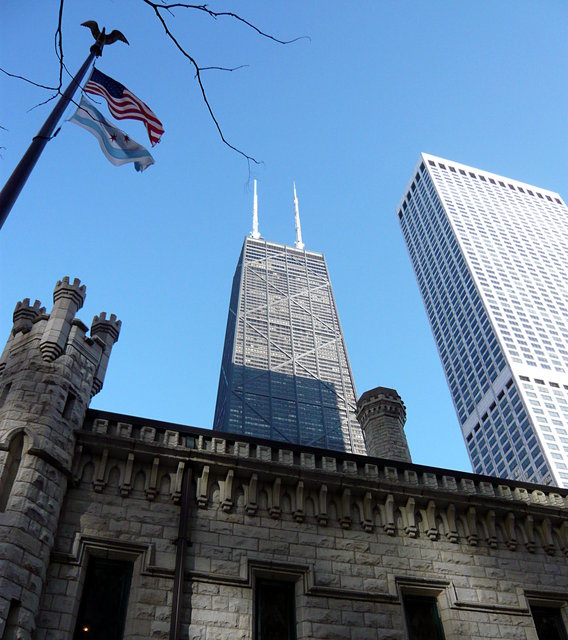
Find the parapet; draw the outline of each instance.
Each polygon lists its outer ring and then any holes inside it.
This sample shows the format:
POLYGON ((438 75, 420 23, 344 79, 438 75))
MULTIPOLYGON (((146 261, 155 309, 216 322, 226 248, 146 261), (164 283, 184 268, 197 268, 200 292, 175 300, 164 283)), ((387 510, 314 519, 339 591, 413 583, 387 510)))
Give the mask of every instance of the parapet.
MULTIPOLYGON (((402 462, 292 445, 286 449, 282 443, 241 436, 220 436, 211 431, 90 409, 78 437, 83 459, 76 461, 71 480, 78 484, 87 465, 94 465, 97 474, 92 478, 93 491, 106 491, 110 468, 115 464, 124 465, 120 494, 127 497, 132 489, 132 471, 137 465, 167 469, 172 479, 170 493, 174 503, 180 499, 180 468, 191 464, 196 481, 195 500, 200 509, 217 509, 232 512, 240 501, 248 517, 267 513, 272 519, 280 519, 286 511, 299 523, 308 522, 313 532, 314 522, 323 527, 339 525, 343 529, 360 528, 370 534, 381 528, 388 536, 425 537, 433 542, 441 538, 446 543, 514 550, 525 548, 529 553, 568 554, 568 490, 402 462), (306 495, 310 498, 311 507, 308 513, 306 495), (264 507, 260 501, 261 492, 264 496, 264 507)), ((158 474, 149 472, 145 487, 147 500, 153 500, 159 487, 155 480, 158 474)), ((358 530, 356 540, 363 540, 362 535, 358 530)))
POLYGON ((83 305, 86 295, 86 287, 80 283, 80 279, 74 279, 73 283, 69 282, 69 277, 65 277, 57 282, 53 296, 54 305, 40 343, 40 348, 44 360, 52 361, 59 357, 63 352, 69 336, 72 322, 77 312, 83 305))
POLYGON ((119 337, 121 326, 121 322, 114 313, 107 319, 105 311, 93 318, 90 332, 92 337, 101 341, 104 347, 94 378, 91 392, 91 396, 95 395, 102 387, 112 347, 119 337))
POLYGON ((71 356, 72 360, 66 360, 63 368, 74 368, 73 372, 58 371, 75 380, 82 378, 81 387, 87 386, 90 391, 90 397, 101 390, 113 344, 117 341, 120 331, 121 323, 113 313, 108 319, 104 312, 94 317, 91 329, 91 336, 87 336, 88 329, 76 316, 77 311, 82 307, 86 296, 86 288, 77 277, 72 281, 66 276, 56 283, 53 296, 54 303, 51 313, 47 314, 45 309, 37 299, 32 306, 28 297, 17 303, 13 315, 13 327, 0 361, 0 374, 4 373, 12 360, 15 370, 25 367, 28 360, 39 357, 46 363, 56 363, 64 355, 71 356))
POLYGON ((35 300, 34 304, 30 305, 30 298, 25 298, 25 299, 17 303, 13 315, 13 330, 12 332, 14 335, 20 332, 25 333, 30 332, 33 322, 40 316, 46 313, 45 307, 42 307, 39 300, 35 300))
POLYGON ((94 337, 96 335, 100 336, 104 341, 113 344, 118 340, 121 326, 121 322, 115 314, 111 314, 109 319, 106 316, 106 312, 101 312, 98 316, 94 316, 91 327, 91 336, 94 337))

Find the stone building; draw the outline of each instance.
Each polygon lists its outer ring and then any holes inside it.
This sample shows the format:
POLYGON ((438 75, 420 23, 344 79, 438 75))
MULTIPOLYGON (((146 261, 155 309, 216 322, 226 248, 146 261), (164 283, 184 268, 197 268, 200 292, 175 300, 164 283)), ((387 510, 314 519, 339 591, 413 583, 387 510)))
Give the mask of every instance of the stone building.
POLYGON ((379 387, 360 396, 357 411, 370 455, 364 456, 274 442, 87 409, 91 396, 100 390, 113 343, 118 339, 120 321, 101 313, 89 330, 75 316, 85 297, 85 286, 65 279, 56 285, 52 313, 26 299, 15 307, 14 326, 0 362, 0 639, 46 639, 97 638, 219 640, 263 640, 494 639, 553 640, 566 638, 568 587, 568 490, 412 464, 404 436, 404 405, 395 390, 379 387))

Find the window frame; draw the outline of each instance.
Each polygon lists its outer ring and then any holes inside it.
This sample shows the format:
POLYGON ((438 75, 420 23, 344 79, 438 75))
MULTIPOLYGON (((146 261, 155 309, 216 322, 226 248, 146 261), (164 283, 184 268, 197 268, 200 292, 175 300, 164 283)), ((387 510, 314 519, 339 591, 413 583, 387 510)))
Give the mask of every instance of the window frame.
POLYGON ((260 574, 254 576, 254 599, 253 636, 254 640, 270 640, 270 638, 264 638, 261 632, 261 620, 260 609, 262 605, 263 592, 263 587, 279 587, 287 590, 288 606, 288 610, 287 614, 289 627, 287 640, 296 640, 297 636, 296 632, 297 620, 296 587, 296 576, 284 575, 275 575, 269 576, 260 574))

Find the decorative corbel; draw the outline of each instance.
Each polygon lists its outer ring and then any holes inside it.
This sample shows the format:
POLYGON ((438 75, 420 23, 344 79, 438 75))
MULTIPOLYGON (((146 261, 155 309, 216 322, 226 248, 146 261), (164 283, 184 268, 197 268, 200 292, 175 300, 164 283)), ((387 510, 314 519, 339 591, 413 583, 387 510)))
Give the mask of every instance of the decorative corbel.
POLYGON ((479 536, 477 522, 477 516, 475 508, 472 506, 467 511, 465 519, 463 520, 464 526, 466 530, 466 536, 468 543, 472 546, 478 546, 479 540, 479 536))
POLYGON ((231 468, 227 473, 225 480, 220 482, 220 490, 221 507, 224 512, 230 512, 233 506, 232 493, 233 482, 234 476, 234 472, 231 468))
POLYGON ((147 485, 145 491, 147 499, 151 501, 154 500, 158 492, 158 488, 157 483, 158 483, 159 457, 156 456, 153 461, 151 471, 147 479, 147 485))
POLYGON ((106 485, 106 481, 104 479, 108 462, 109 451, 106 447, 102 453, 97 465, 96 470, 95 476, 93 480, 93 488, 95 492, 102 492, 106 485))
POLYGON ((126 463, 122 482, 120 488, 120 494, 124 497, 128 496, 132 489, 132 483, 133 467, 135 458, 134 453, 130 452, 128 455, 126 463))
POLYGON ((413 538, 417 538, 417 529, 415 515, 415 499, 410 496, 405 506, 400 507, 400 511, 402 518, 403 529, 408 537, 413 538))
POLYGON ((177 471, 170 474, 170 495, 172 500, 175 504, 179 504, 181 499, 183 479, 183 475, 185 467, 185 463, 181 461, 178 464, 177 471))
POLYGON ((210 469, 208 465, 204 465, 202 472, 202 475, 197 480, 196 501, 199 508, 207 508, 208 502, 208 485, 209 475, 210 469))
POLYGON ((455 506, 452 502, 447 508, 445 514, 442 511, 442 517, 445 522, 446 530, 445 534, 447 539, 452 543, 457 543, 459 538, 457 530, 456 519, 456 510, 455 506))
POLYGON ((363 503, 363 529, 368 532, 372 532, 374 528, 373 520, 372 501, 372 495, 370 491, 367 491, 364 496, 363 503))
POLYGON ((269 514, 272 518, 276 519, 280 518, 281 514, 280 496, 281 484, 281 478, 277 477, 274 481, 271 494, 270 495, 271 499, 271 503, 269 507, 269 514))
POLYGON ((73 462, 71 481, 73 486, 75 487, 79 486, 81 478, 81 473, 82 451, 83 449, 82 445, 77 444, 75 447, 73 462))
POLYGON ((394 498, 392 494, 388 494, 386 499, 384 505, 380 505, 381 514, 383 517, 383 528, 386 534, 390 536, 395 536, 394 504, 394 498))
POLYGON ((434 541, 438 539, 439 532, 436 523, 436 506, 433 500, 430 500, 426 508, 420 510, 422 515, 426 535, 429 539, 434 541))
POLYGON ((556 530, 558 534, 561 546, 561 550, 564 555, 568 556, 568 522, 564 521, 556 530))
POLYGON ((489 510, 485 515, 482 521, 484 527, 486 540, 488 544, 491 548, 497 548, 497 540, 495 520, 496 519, 494 510, 489 510))
POLYGON ((536 549, 535 539, 534 532, 534 519, 532 515, 527 515, 524 522, 525 543, 527 549, 530 553, 534 553, 536 549))
POLYGON ((350 529, 352 524, 351 511, 351 492, 349 488, 345 488, 343 491, 341 501, 341 515, 339 519, 340 526, 345 529, 350 529))
POLYGON ((504 528, 506 537, 506 541, 507 547, 514 552, 517 548, 518 543, 516 535, 515 524, 515 516, 512 511, 508 512, 504 519, 504 528))
POLYGON ((304 497, 304 483, 300 479, 296 487, 296 508, 293 515, 295 520, 299 523, 303 522, 305 518, 304 497))
POLYGON ((258 506, 258 475, 255 473, 252 475, 248 484, 245 488, 245 510, 248 515, 252 516, 256 514, 258 506))
POLYGON ((552 528, 550 520, 548 518, 544 518, 541 523, 539 527, 543 545, 545 552, 549 555, 554 555, 555 551, 555 546, 554 541, 552 535, 552 528))
POLYGON ((318 513, 317 517, 318 523, 323 526, 327 526, 328 522, 327 501, 327 485, 322 484, 320 488, 319 494, 318 507, 318 513))

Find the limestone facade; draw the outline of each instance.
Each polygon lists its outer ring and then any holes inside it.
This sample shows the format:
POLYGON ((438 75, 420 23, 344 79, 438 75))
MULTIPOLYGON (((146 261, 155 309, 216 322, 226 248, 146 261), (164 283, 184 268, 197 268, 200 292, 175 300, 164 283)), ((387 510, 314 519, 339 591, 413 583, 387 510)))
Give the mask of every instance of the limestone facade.
POLYGON ((543 602, 563 609, 568 598, 568 491, 378 459, 303 449, 287 449, 264 442, 221 439, 204 430, 186 429, 91 411, 77 437, 77 456, 60 523, 38 620, 37 638, 72 638, 86 558, 91 553, 131 558, 136 563, 125 634, 126 639, 169 638, 182 474, 191 468, 191 484, 181 637, 193 639, 253 639, 255 578, 267 575, 295 582, 297 640, 407 638, 402 604, 405 593, 435 595, 447 639, 537 638, 528 604, 543 602))

